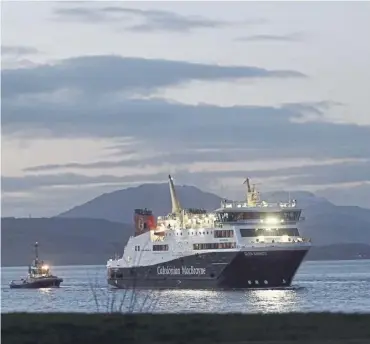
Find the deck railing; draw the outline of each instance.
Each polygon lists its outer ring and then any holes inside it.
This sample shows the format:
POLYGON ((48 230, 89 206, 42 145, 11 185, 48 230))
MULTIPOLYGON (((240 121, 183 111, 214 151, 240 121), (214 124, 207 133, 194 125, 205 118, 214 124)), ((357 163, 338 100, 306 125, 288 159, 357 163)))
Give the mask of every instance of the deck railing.
POLYGON ((248 202, 242 201, 222 201, 221 203, 221 207, 224 208, 294 208, 296 207, 296 203, 295 201, 285 202, 266 202, 264 201, 253 204, 248 204, 248 202))

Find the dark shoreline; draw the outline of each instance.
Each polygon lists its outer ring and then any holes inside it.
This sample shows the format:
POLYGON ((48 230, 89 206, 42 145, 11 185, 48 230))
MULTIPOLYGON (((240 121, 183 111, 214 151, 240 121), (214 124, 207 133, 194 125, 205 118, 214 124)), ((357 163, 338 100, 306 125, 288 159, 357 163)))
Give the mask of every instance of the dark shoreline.
MULTIPOLYGON (((1 260, 4 267, 28 265, 34 254, 33 248, 36 240, 40 244, 40 257, 53 266, 58 265, 98 265, 105 264, 107 260, 116 254, 122 255, 126 243, 133 232, 132 224, 116 223, 104 220, 92 219, 40 218, 31 218, 11 219, 1 218, 1 235, 2 239, 1 248, 1 260)), ((312 246, 306 257, 305 261, 342 260, 364 258, 370 259, 370 239, 366 224, 362 222, 361 227, 364 235, 358 234, 352 238, 338 236, 334 236, 336 243, 331 243, 332 237, 325 226, 315 226, 307 231, 302 230, 302 235, 306 237, 312 237, 312 246), (355 238, 358 243, 352 243, 355 238)))
POLYGON ((312 313, 260 314, 144 314, 132 315, 110 314, 52 313, 6 313, 1 315, 2 319, 2 337, 3 343, 22 344, 30 343, 45 344, 87 343, 91 344, 132 342, 139 343, 214 343, 258 343, 262 344, 303 343, 320 344, 328 343, 348 344, 352 343, 363 344, 370 342, 370 314, 312 313))

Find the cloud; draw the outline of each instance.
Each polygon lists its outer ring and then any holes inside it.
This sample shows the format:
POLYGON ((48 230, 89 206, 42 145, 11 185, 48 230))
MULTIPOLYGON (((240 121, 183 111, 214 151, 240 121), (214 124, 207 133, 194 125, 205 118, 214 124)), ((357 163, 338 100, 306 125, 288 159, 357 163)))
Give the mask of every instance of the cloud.
POLYGON ((269 34, 263 34, 249 35, 236 38, 237 41, 252 42, 300 42, 304 39, 304 35, 301 33, 297 32, 295 33, 287 34, 283 35, 269 34))
MULTIPOLYGON (((319 186, 331 184, 341 184, 357 182, 365 182, 370 181, 370 159, 360 159, 356 161, 339 162, 331 164, 313 165, 308 166, 294 167, 275 169, 247 171, 248 174, 255 178, 265 178, 286 177, 285 182, 288 185, 292 187, 311 186, 319 186)), ((246 173, 242 171, 231 171, 227 176, 233 176, 242 177, 246 173)))
POLYGON ((208 19, 198 16, 187 16, 168 11, 160 10, 146 10, 121 7, 103 7, 101 8, 75 7, 73 8, 58 8, 53 12, 59 20, 86 22, 95 24, 98 23, 103 23, 111 25, 118 24, 122 26, 127 30, 138 32, 152 32, 156 31, 171 32, 187 32, 201 28, 214 28, 227 26, 232 24, 225 21, 208 19), (139 23, 126 25, 134 19, 141 21, 139 23))
POLYGON ((2 97, 12 97, 22 95, 50 92, 67 89, 81 91, 91 94, 103 94, 122 91, 139 92, 146 92, 163 87, 173 86, 193 80, 218 80, 252 78, 303 78, 304 74, 291 70, 269 70, 262 68, 246 66, 224 66, 176 61, 112 56, 88 56, 65 59, 53 65, 43 65, 32 68, 28 68, 5 70, 1 72, 3 86, 2 91, 2 97))
MULTIPOLYGON (((107 170, 115 168, 155 168, 165 164, 177 166, 189 166, 190 169, 194 164, 205 166, 213 164, 238 163, 244 160, 249 160, 251 166, 257 161, 264 165, 273 162, 275 166, 280 164, 277 159, 281 159, 290 166, 299 165, 312 165, 332 164, 338 162, 342 163, 346 161, 353 162, 353 160, 362 161, 361 159, 341 159, 327 160, 317 155, 314 160, 307 159, 299 159, 298 154, 291 151, 280 154, 277 157, 276 152, 270 150, 248 149, 243 148, 207 149, 185 149, 178 152, 151 152, 144 156, 139 152, 143 149, 142 145, 137 151, 132 151, 129 153, 123 150, 119 154, 125 159, 113 160, 104 160, 85 163, 74 162, 62 164, 50 164, 31 166, 24 169, 24 172, 40 172, 64 170, 68 169, 79 170, 107 170)), ((230 164, 230 171, 232 170, 230 164)))
MULTIPOLYGON (((138 161, 132 158, 132 162, 97 162, 92 168, 105 165, 127 166, 134 162, 140 165, 155 163, 157 156, 150 157, 151 152, 163 152, 163 156, 158 158, 157 162, 166 162, 217 161, 246 160, 253 159, 257 160, 313 157, 317 159, 344 158, 368 158, 370 154, 370 127, 350 124, 335 124, 322 121, 299 122, 310 111, 322 119, 328 106, 322 103, 309 105, 285 104, 278 106, 239 106, 223 107, 212 105, 189 105, 171 102, 161 99, 129 99, 95 95, 54 103, 47 100, 13 101, 3 99, 2 129, 4 135, 9 135, 69 138, 67 137, 106 138, 114 140, 129 136, 138 142, 130 148, 149 156, 144 158, 140 153, 138 161), (350 141, 342 138, 351 137, 350 141)), ((114 154, 121 160, 125 159, 127 146, 121 154, 118 146, 114 154)))
MULTIPOLYGON (((227 170, 222 171, 209 169, 199 170, 192 172, 186 169, 184 165, 178 167, 175 173, 176 180, 180 180, 185 183, 193 183, 204 188, 209 188, 214 180, 225 178, 237 178, 242 179, 246 176, 259 180, 284 177, 285 184, 298 188, 306 185, 315 186, 320 186, 330 184, 340 184, 358 182, 370 182, 370 160, 363 159, 344 162, 339 162, 324 164, 314 164, 310 165, 285 168, 265 169, 227 170)), ((2 176, 2 186, 3 192, 10 193, 27 191, 51 187, 69 187, 73 186, 78 187, 89 185, 117 185, 117 188, 133 184, 137 185, 147 182, 166 182, 167 173, 161 172, 155 172, 155 168, 144 169, 139 173, 134 173, 121 176, 111 175, 105 175, 89 176, 81 174, 71 173, 43 174, 27 175, 23 177, 18 177, 2 176)))
POLYGON ((16 56, 33 55, 38 54, 41 52, 39 50, 33 47, 25 46, 2 45, 1 48, 1 55, 10 56, 16 56))
MULTIPOLYGON (((81 174, 71 173, 50 174, 28 175, 21 177, 1 176, 2 192, 9 194, 13 193, 26 192, 42 189, 50 191, 52 187, 55 191, 73 187, 78 188, 89 186, 105 187, 115 185, 118 187, 126 187, 135 184, 135 185, 150 182, 167 181, 168 173, 153 173, 148 172, 141 174, 135 174, 122 176, 108 175, 89 176, 81 174)), ((185 172, 179 172, 182 174, 185 172)))
POLYGON ((119 139, 129 136, 138 143, 130 147, 131 153, 127 152, 127 144, 121 152, 118 146, 115 153, 117 161, 101 160, 84 165, 73 162, 56 166, 30 166, 29 171, 38 171, 65 168, 89 169, 140 166, 202 162, 231 162, 243 160, 270 160, 314 157, 316 159, 349 158, 368 158, 370 154, 368 139, 370 135, 370 127, 350 124, 335 124, 324 121, 325 113, 334 103, 329 101, 313 103, 289 103, 276 106, 219 106, 208 104, 189 105, 156 98, 147 99, 130 97, 131 91, 139 89, 146 93, 161 87, 168 87, 192 80, 218 80, 227 78, 284 77, 300 75, 294 71, 273 71, 252 67, 230 67, 173 61, 126 58, 115 56, 97 56, 66 59, 55 65, 45 65, 33 68, 2 71, 3 78, 2 125, 3 134, 33 137, 56 137, 63 138, 74 137, 119 139), (304 122, 306 114, 314 115, 315 121, 304 122), (351 137, 351 141, 344 140, 343 137, 351 137))
POLYGON ((101 185, 94 184, 91 186, 88 185, 64 187, 55 187, 32 189, 28 192, 21 193, 11 192, 10 193, 4 192, 2 194, 2 203, 1 208, 3 216, 11 216, 22 217, 30 215, 37 217, 54 216, 62 211, 71 207, 77 204, 82 204, 101 195, 102 193, 115 191, 119 187, 125 187, 127 186, 123 183, 118 186, 114 184, 110 185, 101 185))
POLYGON ((325 121, 325 112, 337 103, 326 101, 307 103, 285 103, 274 106, 220 106, 209 104, 189 105, 164 99, 142 97, 160 88, 170 87, 193 80, 210 81, 243 78, 264 78, 266 83, 271 77, 279 77, 283 84, 288 77, 302 77, 297 71, 276 71, 253 67, 233 67, 160 60, 153 60, 107 56, 93 56, 63 60, 56 64, 2 71, 2 134, 21 137, 98 138, 109 139, 112 146, 106 157, 87 163, 73 161, 57 165, 29 166, 24 177, 2 176, 3 191, 10 195, 24 190, 36 194, 41 190, 53 190, 68 187, 94 186, 98 189, 109 187, 121 188, 132 183, 156 182, 165 181, 168 171, 173 169, 179 181, 205 187, 229 178, 243 178, 249 172, 253 178, 284 180, 285 185, 295 186, 310 185, 321 187, 326 184, 368 180, 369 165, 364 161, 370 157, 370 127, 350 124, 336 124, 325 121), (311 167, 304 160, 301 166, 293 166, 283 169, 276 168, 275 162, 290 159, 312 160, 349 159, 353 160, 311 167), (250 167, 257 161, 268 163, 275 168, 270 171, 250 167), (135 144, 119 143, 125 137, 129 137, 135 144), (117 171, 111 171, 116 168, 126 169, 120 177, 117 171), (306 115, 313 115, 314 120, 306 121, 306 115), (28 174, 40 171, 44 174, 28 174), (95 168, 96 176, 90 175, 95 168))

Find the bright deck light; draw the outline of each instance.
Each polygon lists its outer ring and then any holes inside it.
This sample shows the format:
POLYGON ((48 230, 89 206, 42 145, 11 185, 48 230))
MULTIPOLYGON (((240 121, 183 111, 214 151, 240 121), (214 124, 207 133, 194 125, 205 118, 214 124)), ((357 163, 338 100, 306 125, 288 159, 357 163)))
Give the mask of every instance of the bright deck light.
POLYGON ((283 243, 284 242, 288 242, 289 238, 289 236, 287 235, 283 235, 281 239, 283 243))
POLYGON ((274 224, 278 223, 278 219, 274 217, 270 217, 265 219, 266 223, 270 224, 274 224))

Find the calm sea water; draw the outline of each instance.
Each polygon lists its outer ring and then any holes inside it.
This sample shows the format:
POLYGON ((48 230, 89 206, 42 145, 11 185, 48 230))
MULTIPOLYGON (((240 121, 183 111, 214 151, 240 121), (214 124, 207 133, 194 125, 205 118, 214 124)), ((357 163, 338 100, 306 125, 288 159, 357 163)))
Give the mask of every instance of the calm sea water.
POLYGON ((214 291, 200 291, 196 290, 140 291, 134 293, 122 290, 111 289, 105 281, 106 273, 104 266, 64 266, 54 267, 53 271, 65 280, 59 289, 21 290, 9 289, 8 283, 13 279, 18 279, 27 272, 27 268, 1 268, 2 293, 1 308, 2 313, 18 311, 35 312, 90 312, 118 310, 127 311, 180 312, 240 312, 244 313, 267 312, 303 312, 320 311, 343 312, 349 313, 356 312, 370 312, 370 260, 359 260, 357 261, 344 261, 306 262, 302 264, 295 278, 292 288, 285 290, 214 291))

